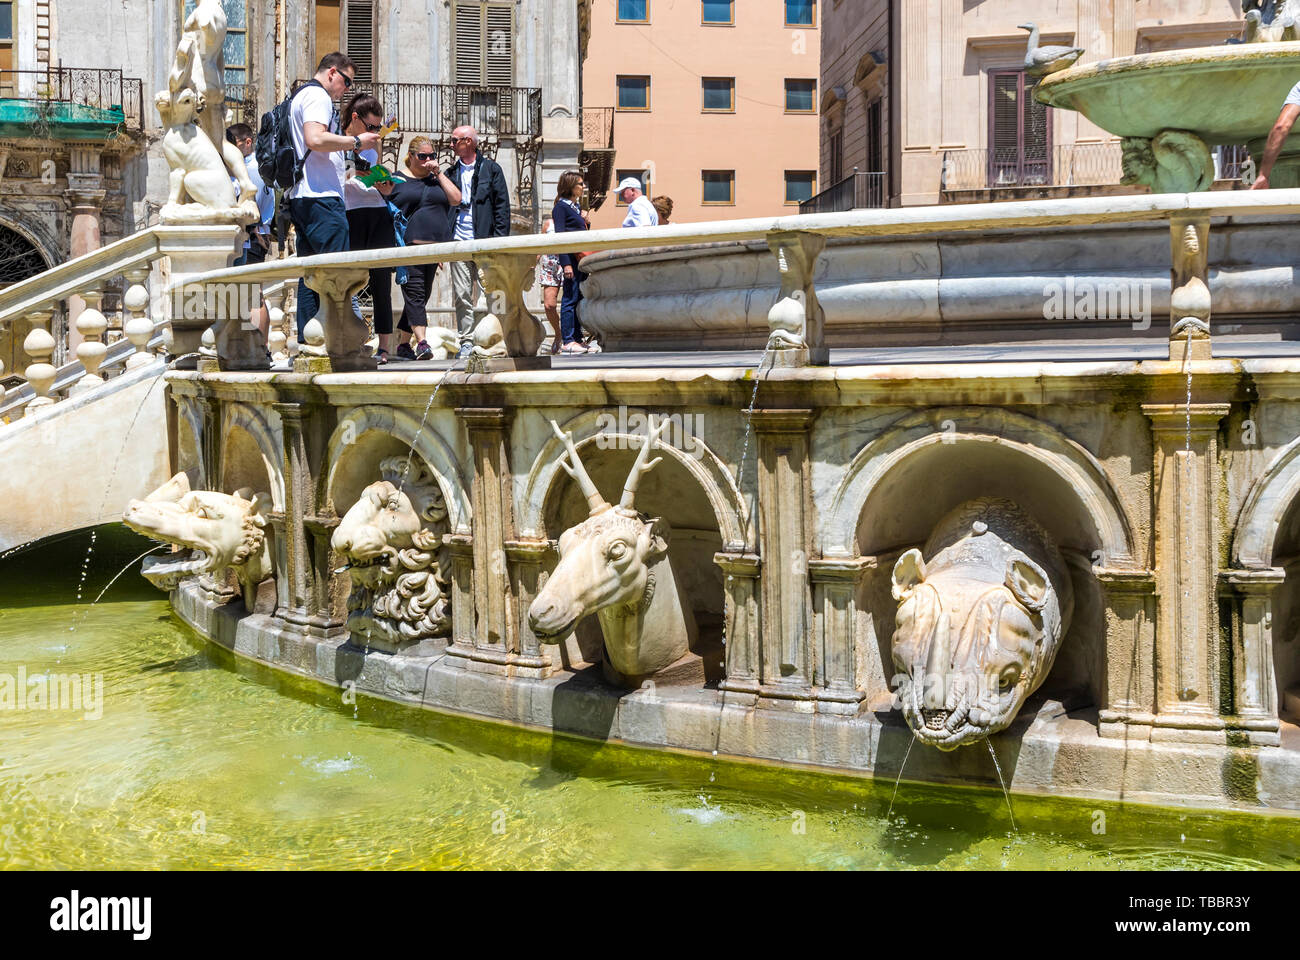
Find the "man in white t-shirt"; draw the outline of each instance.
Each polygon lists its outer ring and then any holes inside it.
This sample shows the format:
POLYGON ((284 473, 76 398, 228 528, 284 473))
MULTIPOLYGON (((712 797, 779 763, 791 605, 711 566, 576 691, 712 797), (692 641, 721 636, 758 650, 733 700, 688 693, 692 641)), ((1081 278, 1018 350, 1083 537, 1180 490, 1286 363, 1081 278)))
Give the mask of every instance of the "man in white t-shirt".
MULTIPOLYGON (((353 83, 355 65, 347 55, 336 51, 323 56, 313 80, 293 95, 290 112, 290 125, 295 153, 300 159, 301 178, 286 192, 290 216, 297 235, 296 251, 299 256, 347 251, 349 231, 343 196, 346 151, 378 149, 379 135, 369 131, 352 137, 339 133, 339 117, 333 105, 353 83)), ((319 309, 318 296, 300 279, 298 288, 297 329, 301 343, 305 324, 319 309)))
POLYGON ((641 183, 636 177, 627 177, 618 184, 618 194, 621 200, 628 204, 628 212, 621 226, 625 227, 659 226, 658 214, 649 198, 643 196, 641 183))
POLYGON ((1300 113, 1300 81, 1291 90, 1285 100, 1278 118, 1268 136, 1264 152, 1258 163, 1256 181, 1251 185, 1251 189, 1266 189, 1270 186, 1269 179, 1274 165, 1300 113))
POLYGON ((255 190, 255 196, 259 211, 259 222, 248 227, 249 236, 244 243, 244 255, 232 265, 254 264, 263 262, 270 247, 271 223, 274 216, 274 193, 263 183, 254 153, 256 136, 251 126, 242 122, 230 125, 226 131, 226 139, 241 151, 249 178, 255 190))

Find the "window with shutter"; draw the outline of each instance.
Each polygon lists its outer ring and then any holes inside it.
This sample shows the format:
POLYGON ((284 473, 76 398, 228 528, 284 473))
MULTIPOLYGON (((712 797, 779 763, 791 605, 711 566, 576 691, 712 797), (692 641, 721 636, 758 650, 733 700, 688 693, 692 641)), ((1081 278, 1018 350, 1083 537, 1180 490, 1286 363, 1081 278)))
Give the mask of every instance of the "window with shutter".
POLYGON ((988 158, 990 186, 1014 186, 1050 183, 1051 175, 1051 121, 1049 109, 1032 97, 1033 82, 1026 83, 1024 72, 1017 70, 989 71, 989 89, 990 93, 988 158))
POLYGON ((878 99, 870 104, 867 109, 867 169, 871 172, 884 172, 884 154, 882 112, 882 100, 878 99))
POLYGON ((460 0, 453 7, 454 46, 453 67, 453 84, 513 86, 514 5, 508 2, 473 2, 469 0, 460 0))
POLYGON ((344 15, 344 29, 345 35, 343 50, 355 63, 355 81, 369 83, 375 81, 375 55, 374 0, 346 0, 344 15))

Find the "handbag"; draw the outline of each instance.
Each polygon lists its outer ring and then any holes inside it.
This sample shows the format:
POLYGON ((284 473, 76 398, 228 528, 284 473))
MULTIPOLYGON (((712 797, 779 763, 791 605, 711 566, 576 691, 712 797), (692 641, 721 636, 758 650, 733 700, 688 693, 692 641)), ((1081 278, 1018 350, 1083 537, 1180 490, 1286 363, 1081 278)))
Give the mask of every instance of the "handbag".
MULTIPOLYGON (((405 236, 407 228, 407 218, 398 207, 389 200, 386 204, 393 221, 395 241, 397 247, 406 247, 405 236)), ((404 286, 410 277, 406 266, 398 266, 395 270, 395 281, 400 286, 404 286)))

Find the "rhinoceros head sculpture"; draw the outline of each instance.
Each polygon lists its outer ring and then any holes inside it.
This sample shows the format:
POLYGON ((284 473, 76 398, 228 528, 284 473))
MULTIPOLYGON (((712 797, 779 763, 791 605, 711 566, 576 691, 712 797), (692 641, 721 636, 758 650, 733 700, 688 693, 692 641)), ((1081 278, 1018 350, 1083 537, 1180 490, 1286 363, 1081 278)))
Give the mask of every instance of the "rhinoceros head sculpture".
POLYGON ((191 490, 187 475, 180 472, 142 500, 131 500, 124 513, 122 522, 135 531, 160 542, 189 548, 189 554, 145 558, 142 574, 161 589, 170 590, 184 577, 202 574, 219 575, 227 569, 235 570, 246 607, 252 611, 256 586, 274 573, 267 530, 270 495, 262 492, 254 496, 250 488, 243 488, 232 494, 191 490))
POLYGON ((577 481, 589 504, 589 516, 559 537, 560 562, 528 610, 531 628, 542 643, 559 643, 584 616, 599 614, 609 664, 625 684, 632 685, 684 656, 698 635, 694 618, 680 594, 668 557, 669 525, 663 520, 638 513, 633 506, 639 480, 663 459, 648 457, 671 421, 665 421, 656 428, 653 423, 626 482, 618 507, 606 502, 583 467, 571 438, 552 421, 553 432, 567 445, 561 467, 577 481))
POLYGON ((947 750, 979 740, 1008 726, 1026 699, 1047 677, 1073 612, 1073 589, 1063 557, 1039 525, 1014 503, 1004 499, 982 498, 960 504, 940 521, 922 550, 910 549, 900 556, 892 571, 892 595, 899 603, 891 648, 899 683, 896 692, 905 720, 919 741, 947 750))
POLYGON ((385 458, 380 464, 381 480, 367 486, 339 523, 330 540, 334 550, 345 556, 353 588, 349 600, 348 630, 365 645, 393 651, 428 638, 448 635, 451 625, 448 560, 439 544, 448 511, 441 491, 429 468, 400 456, 385 458))

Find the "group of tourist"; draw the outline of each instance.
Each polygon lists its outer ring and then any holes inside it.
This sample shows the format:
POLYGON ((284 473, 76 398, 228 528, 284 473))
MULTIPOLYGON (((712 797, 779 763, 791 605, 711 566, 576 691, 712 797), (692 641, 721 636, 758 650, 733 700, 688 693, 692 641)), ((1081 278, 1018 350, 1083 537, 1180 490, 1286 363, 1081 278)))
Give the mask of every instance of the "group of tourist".
MULTIPOLYGON (((374 177, 385 120, 383 104, 369 93, 345 98, 354 81, 355 66, 348 56, 338 51, 323 57, 312 79, 289 100, 289 123, 297 165, 294 184, 284 194, 299 256, 480 239, 510 234, 510 196, 501 166, 480 151, 477 131, 465 124, 452 131, 451 146, 455 161, 443 171, 434 142, 421 134, 410 139, 402 168, 374 177)), ((404 296, 395 349, 393 343, 392 267, 368 271, 379 364, 394 358, 417 360, 430 358, 428 306, 438 262, 399 268, 395 276, 404 296)), ((582 271, 577 268, 581 253, 540 256, 537 270, 544 308, 553 333, 552 353, 580 354, 599 351, 599 345, 583 333, 580 318, 582 271)), ((242 151, 257 193, 260 221, 251 227, 239 263, 261 263, 269 249, 275 209, 274 193, 262 182, 254 156, 255 133, 241 122, 227 129, 227 139, 242 151)), ((482 288, 476 262, 461 259, 450 264, 458 359, 471 353, 475 303, 482 288)), ((585 184, 580 173, 568 170, 559 179, 558 198, 544 229, 558 233, 590 229, 590 217, 581 209, 585 184)), ((646 198, 638 179, 628 177, 618 185, 619 198, 628 205, 624 227, 653 226, 668 222, 673 203, 668 197, 646 198)), ((296 323, 300 341, 319 304, 316 292, 299 280, 296 323)), ((265 329, 264 309, 258 323, 265 329)))

